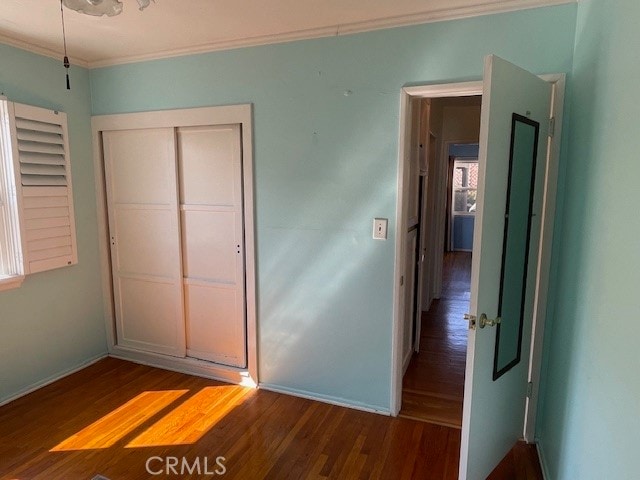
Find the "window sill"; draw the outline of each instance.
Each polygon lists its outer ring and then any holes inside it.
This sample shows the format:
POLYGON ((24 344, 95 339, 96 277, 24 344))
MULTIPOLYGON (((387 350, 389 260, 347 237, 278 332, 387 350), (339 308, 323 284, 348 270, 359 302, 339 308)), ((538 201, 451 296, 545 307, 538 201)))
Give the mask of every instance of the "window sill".
POLYGON ((8 290, 18 288, 22 285, 25 277, 22 275, 17 275, 13 276, 0 276, 0 291, 8 290))

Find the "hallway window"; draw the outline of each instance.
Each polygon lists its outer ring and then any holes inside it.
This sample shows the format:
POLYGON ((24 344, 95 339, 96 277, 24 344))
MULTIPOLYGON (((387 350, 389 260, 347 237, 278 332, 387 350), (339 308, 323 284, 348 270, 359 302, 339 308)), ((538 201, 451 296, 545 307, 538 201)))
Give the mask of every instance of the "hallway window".
POLYGON ((451 193, 451 226, 452 250, 463 251, 471 251, 472 247, 475 218, 477 195, 478 169, 478 163, 476 158, 454 159, 451 193))
POLYGON ((477 179, 478 179, 478 165, 477 161, 456 161, 454 168, 453 186, 454 190, 454 200, 453 198, 454 213, 474 213, 476 209, 477 179))

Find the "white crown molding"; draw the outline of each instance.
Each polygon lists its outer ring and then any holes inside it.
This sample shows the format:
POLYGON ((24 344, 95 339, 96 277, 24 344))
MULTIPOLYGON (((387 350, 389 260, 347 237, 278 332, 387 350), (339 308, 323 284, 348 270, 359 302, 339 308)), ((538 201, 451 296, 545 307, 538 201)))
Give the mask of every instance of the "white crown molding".
MULTIPOLYGON (((64 54, 56 51, 27 42, 9 37, 0 34, 0 43, 11 46, 37 54, 59 60, 62 64, 64 54)), ((75 57, 69 57, 71 64, 85 68, 89 68, 89 61, 75 57)))
POLYGON ((234 49, 238 48, 283 43, 309 39, 327 37, 339 35, 337 26, 327 27, 253 37, 218 42, 196 46, 177 49, 167 50, 161 52, 123 57, 116 59, 108 59, 89 62, 89 68, 97 68, 148 61, 195 54, 234 49))
POLYGON ((578 0, 508 0, 500 3, 491 2, 473 6, 439 10, 353 23, 312 29, 217 42, 193 47, 171 50, 150 54, 139 55, 89 62, 89 68, 97 68, 159 59, 245 47, 282 43, 294 41, 344 35, 383 29, 473 17, 485 15, 573 3, 577 4, 578 0))
POLYGON ((369 21, 347 24, 339 27, 339 34, 351 34, 381 29, 444 21, 468 18, 492 14, 505 13, 514 11, 553 6, 578 2, 578 0, 507 0, 496 3, 495 1, 466 7, 450 8, 394 17, 390 17, 369 21))
MULTIPOLYGON (((294 41, 352 34, 376 30, 466 18, 544 7, 575 3, 580 0, 507 0, 498 2, 493 1, 472 6, 438 10, 394 17, 389 17, 367 21, 303 30, 217 42, 190 47, 169 50, 153 53, 90 61, 78 58, 70 58, 72 64, 90 69, 160 59, 246 47, 290 42, 294 41)), ((0 42, 49 57, 61 58, 61 53, 22 41, 0 35, 0 42)))

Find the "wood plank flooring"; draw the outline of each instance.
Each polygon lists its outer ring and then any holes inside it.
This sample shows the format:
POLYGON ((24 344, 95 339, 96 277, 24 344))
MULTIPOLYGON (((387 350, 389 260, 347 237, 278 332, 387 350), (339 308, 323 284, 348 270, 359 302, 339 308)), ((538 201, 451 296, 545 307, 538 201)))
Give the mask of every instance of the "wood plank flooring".
POLYGON ((535 444, 527 444, 523 442, 518 442, 490 475, 487 480, 510 480, 514 479, 521 480, 543 480, 543 476, 535 444))
POLYGON ((0 408, 0 479, 40 479, 88 480, 99 474, 113 480, 157 478, 211 478, 204 471, 204 458, 209 472, 216 470, 216 456, 224 457, 225 479, 457 479, 460 439, 460 430, 399 418, 392 418, 265 391, 249 389, 108 358, 0 408), (176 457, 178 475, 152 475, 144 467, 151 456, 150 470, 166 469, 166 456, 176 457), (199 459, 201 472, 185 470, 180 474, 183 456, 191 469, 199 459))
POLYGON ((464 252, 445 253, 443 271, 443 285, 441 298, 433 302, 429 311, 423 313, 419 353, 413 356, 403 380, 403 401, 400 416, 455 428, 461 428, 467 341, 467 324, 462 317, 468 310, 470 286, 471 254, 464 252))

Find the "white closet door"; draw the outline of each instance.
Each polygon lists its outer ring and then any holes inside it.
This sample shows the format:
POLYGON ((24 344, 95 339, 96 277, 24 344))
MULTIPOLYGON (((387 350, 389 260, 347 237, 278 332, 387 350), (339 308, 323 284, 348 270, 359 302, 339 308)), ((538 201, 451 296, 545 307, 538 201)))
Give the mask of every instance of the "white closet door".
POLYGON ((239 125, 188 127, 177 129, 180 189, 182 243, 187 346, 187 355, 193 357, 236 367, 246 367, 246 346, 242 171, 240 130, 239 125))
POLYGON ((103 132, 103 138, 115 304, 117 340, 119 346, 184 357, 185 343, 177 184, 175 131, 171 128, 103 132))

